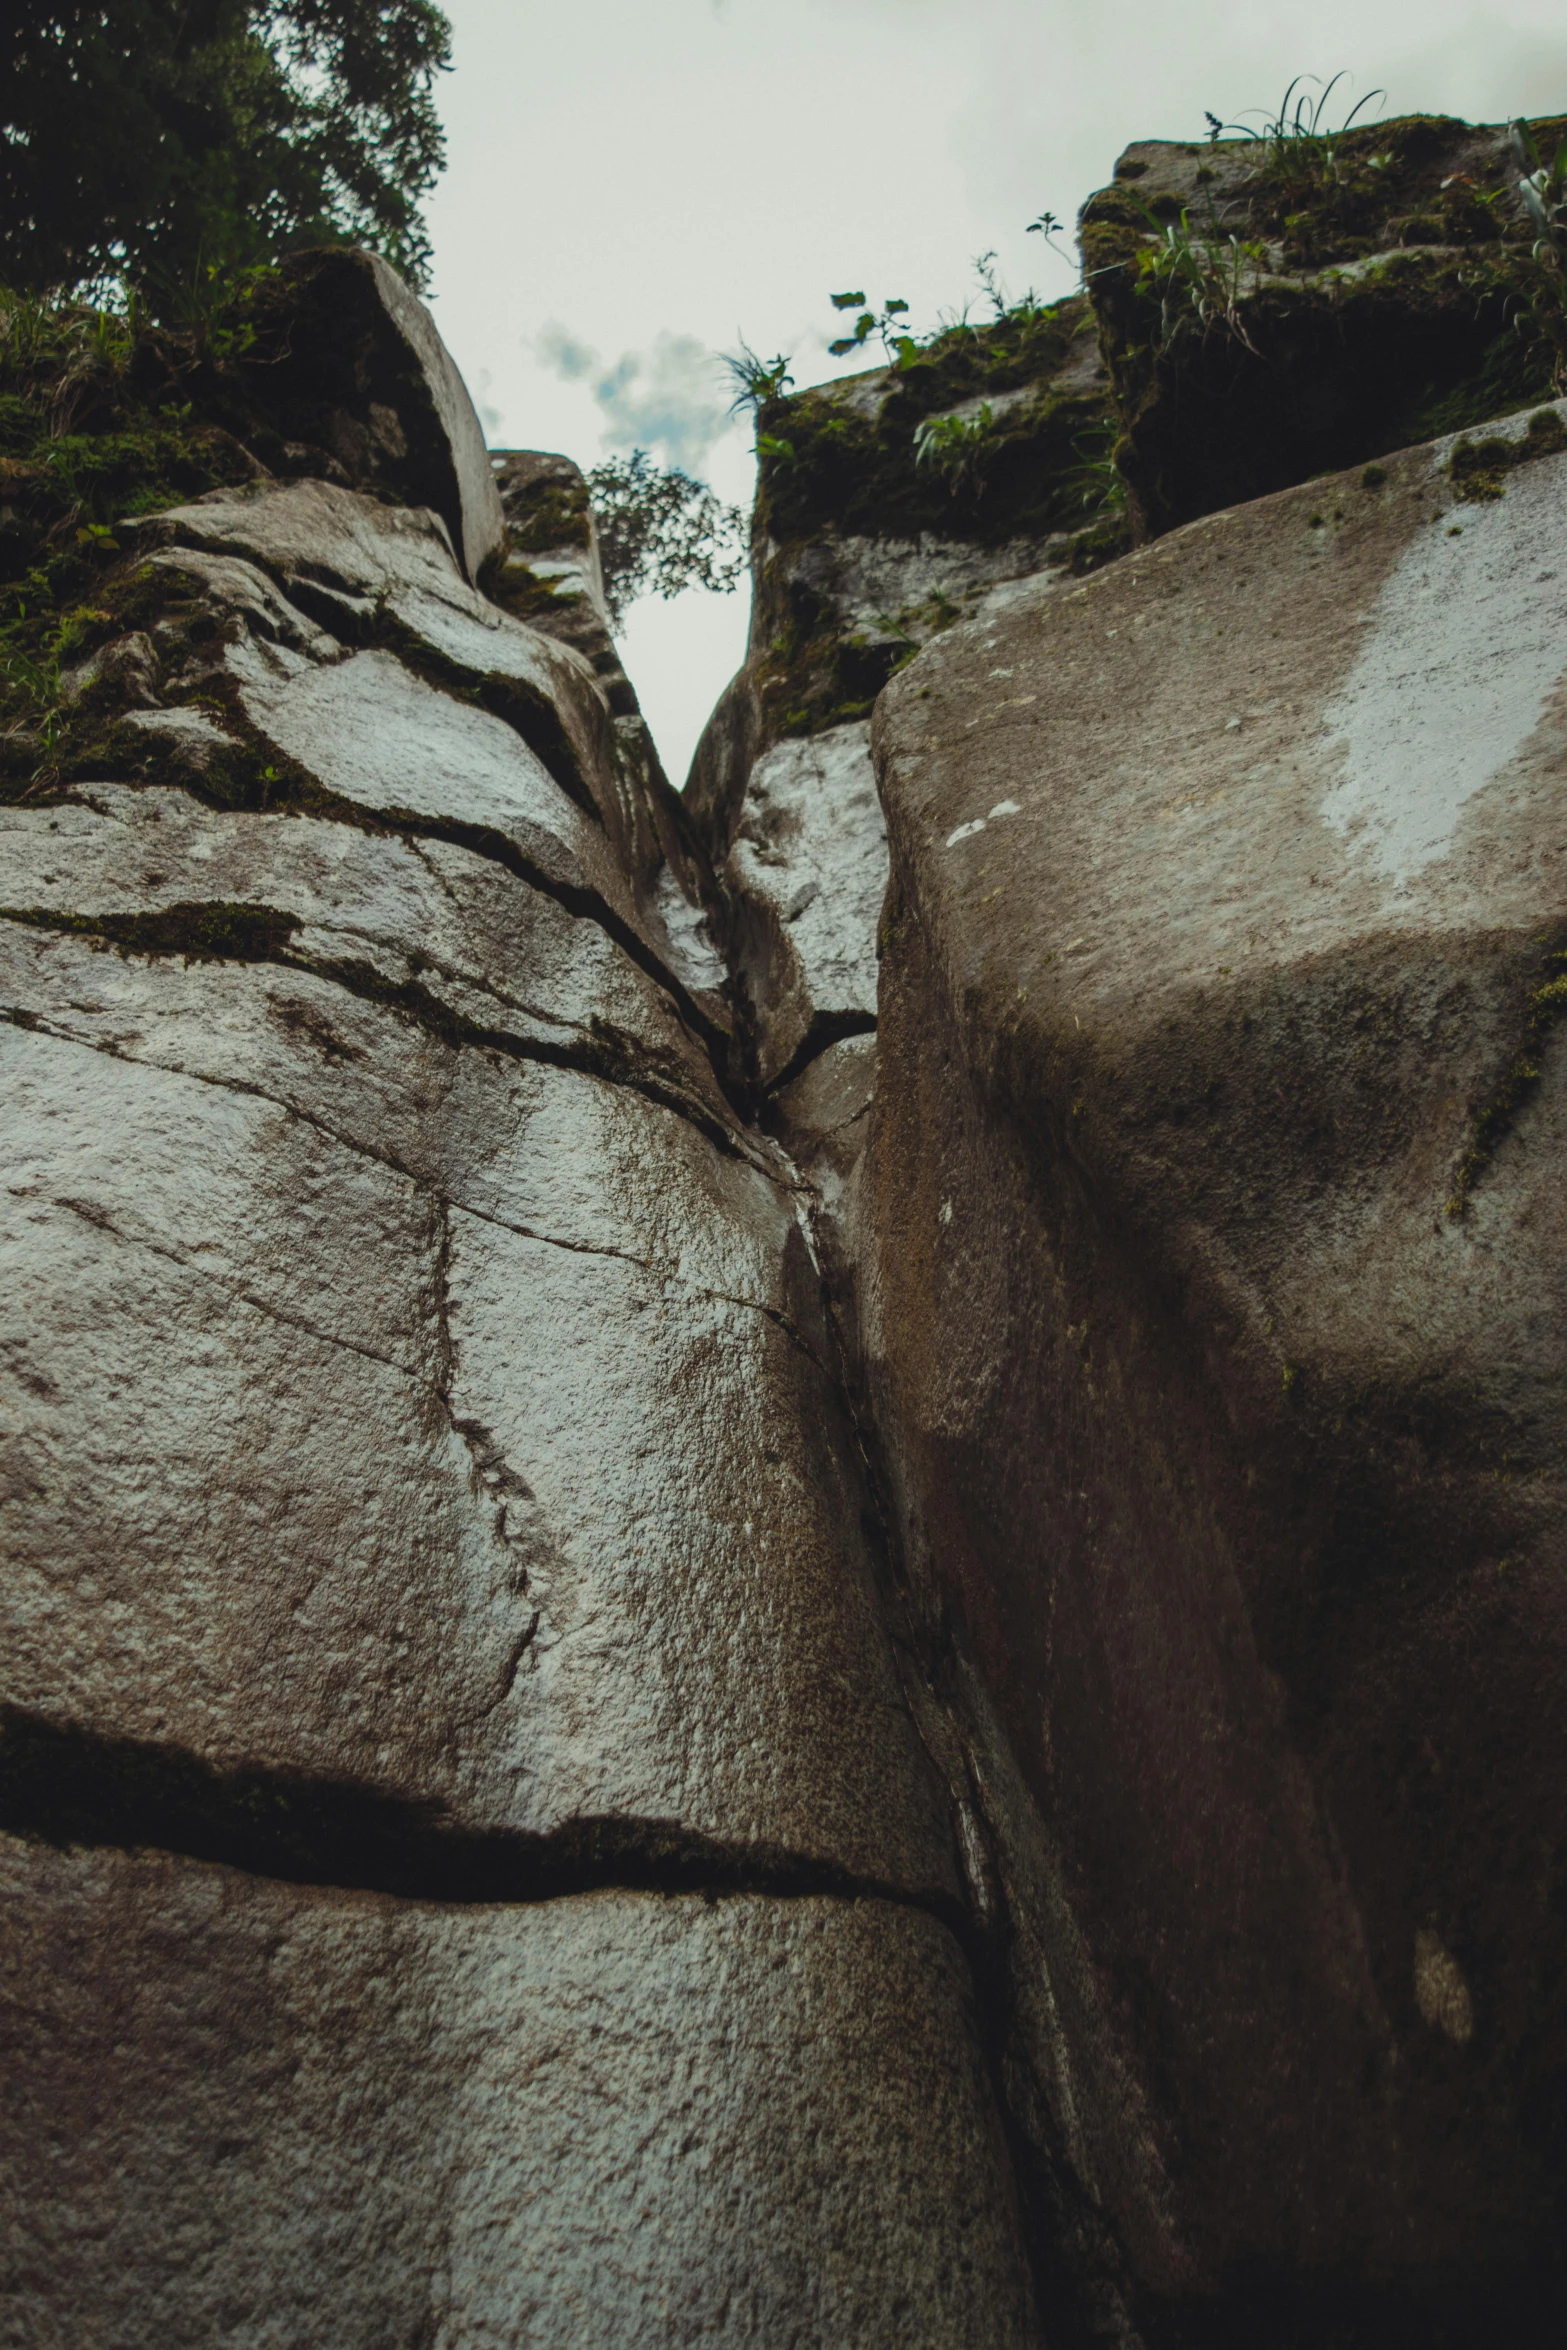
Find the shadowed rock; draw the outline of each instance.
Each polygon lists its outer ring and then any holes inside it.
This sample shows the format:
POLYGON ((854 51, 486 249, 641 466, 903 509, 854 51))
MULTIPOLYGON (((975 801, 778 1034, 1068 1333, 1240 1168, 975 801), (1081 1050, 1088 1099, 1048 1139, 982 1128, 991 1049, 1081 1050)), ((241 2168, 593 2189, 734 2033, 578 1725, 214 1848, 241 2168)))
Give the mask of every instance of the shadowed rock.
POLYGON ((1563 698, 1563 427, 1557 410, 1499 428, 1478 502, 1473 453, 1451 440, 1188 527, 1067 593, 1048 588, 940 642, 881 704, 878 755, 892 847, 873 1137, 862 1185, 861 1344, 912 1573, 971 1737, 1017 1925, 1018 2015, 1054 2134, 1119 2230, 1150 2303, 1275 2339, 1477 2341, 1497 2310, 1535 2339, 1560 2311, 1561 2045, 1552 2021, 1567 1944, 1554 1854, 1562 1848, 1562 1234, 1553 1134, 1561 1109, 1563 698))

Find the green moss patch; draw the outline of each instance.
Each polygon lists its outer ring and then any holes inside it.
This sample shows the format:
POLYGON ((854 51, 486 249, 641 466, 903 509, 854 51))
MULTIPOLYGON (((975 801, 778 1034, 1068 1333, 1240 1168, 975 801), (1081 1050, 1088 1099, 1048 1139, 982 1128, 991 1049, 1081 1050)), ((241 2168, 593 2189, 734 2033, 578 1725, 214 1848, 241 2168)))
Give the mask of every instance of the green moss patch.
POLYGON ((157 911, 86 916, 43 909, 4 909, 4 919, 44 929, 92 937, 129 955, 182 958, 185 963, 225 960, 251 962, 278 961, 300 925, 299 920, 262 905, 247 902, 195 901, 178 903, 157 911))
POLYGON ((1507 474, 1520 465, 1567 448, 1567 426, 1554 408, 1542 408, 1530 417, 1525 435, 1520 438, 1489 437, 1477 443, 1466 437, 1455 446, 1447 470, 1457 498, 1470 502, 1487 502, 1502 498, 1507 474))
POLYGON ((1069 355, 1093 334, 1086 298, 1077 295, 1055 305, 1026 308, 983 327, 953 326, 890 377, 873 414, 863 413, 855 383, 823 387, 770 403, 761 416, 760 515, 778 541, 809 539, 830 526, 845 535, 912 538, 924 533, 986 544, 1066 530, 1083 515, 1081 437, 1110 423, 1109 400, 1101 393, 1060 389, 1055 381, 1069 355), (975 402, 992 402, 995 416, 956 491, 939 470, 916 462, 916 434, 921 424, 975 402), (1020 391, 1031 396, 1000 406, 998 396, 1020 391))

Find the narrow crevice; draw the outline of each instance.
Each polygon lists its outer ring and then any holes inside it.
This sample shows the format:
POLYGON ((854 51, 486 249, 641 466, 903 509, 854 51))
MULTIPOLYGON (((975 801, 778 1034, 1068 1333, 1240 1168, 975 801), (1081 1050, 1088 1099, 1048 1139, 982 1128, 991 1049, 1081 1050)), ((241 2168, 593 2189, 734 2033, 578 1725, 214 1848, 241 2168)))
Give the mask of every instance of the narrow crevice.
MULTIPOLYGON (((156 781, 165 787, 172 780, 194 800, 222 814, 273 814, 342 824, 368 836, 396 838, 412 851, 419 840, 440 841, 496 865, 554 902, 575 919, 591 921, 660 989, 706 1053, 718 1084, 742 1115, 749 1114, 749 1094, 736 1069, 733 1038, 706 1011, 640 932, 595 889, 548 872, 494 826, 432 816, 410 806, 372 807, 332 790, 272 742, 248 714, 237 681, 226 674, 209 678, 200 701, 175 707, 196 707, 230 734, 232 750, 204 749, 200 767, 188 763, 175 778, 160 769, 156 781)), ((88 746, 66 780, 78 791, 85 782, 119 780, 146 786, 148 764, 160 748, 167 763, 170 746, 122 724, 88 746)))
POLYGON ((408 1379, 418 1377, 417 1367, 363 1342, 324 1329, 313 1322, 263 1298, 239 1280, 198 1261, 192 1254, 152 1235, 126 1232, 98 1202, 66 1195, 49 1196, 49 1205, 71 1214, 126 1247, 142 1249, 193 1274, 226 1294, 232 1301, 321 1344, 341 1349, 408 1379))
MULTIPOLYGON (((941 1655, 943 1625, 934 1644, 921 1633, 919 1608, 889 1493, 873 1411, 852 1371, 852 1355, 826 1265, 831 1260, 806 1233, 834 1364, 829 1373, 855 1448, 866 1502, 861 1525, 890 1641, 945 1724, 956 1756, 961 1755, 961 1786, 953 1783, 954 1764, 933 1751, 920 1727, 919 1706, 910 1702, 909 1713, 937 1780, 947 1784, 955 1845, 963 1856, 967 1895, 954 1935, 964 1952, 973 1986, 978 2045, 1008 2155, 1043 2338, 1057 2350, 1141 2350, 1129 2312, 1125 2265, 1113 2233, 1077 2180, 1064 2149, 1046 2144, 1020 2113, 1017 2075, 1029 2067, 1018 2029, 1013 1977, 1015 1932, 996 1840, 973 1763, 951 1660, 941 1655)), ((814 1194, 802 1180, 800 1216, 808 1227, 814 1194)))
MULTIPOLYGON (((502 673, 473 671, 440 652, 394 614, 388 596, 354 589, 323 565, 304 570, 288 568, 254 548, 229 551, 268 581, 283 601, 349 651, 384 650, 449 698, 482 708, 503 721, 533 753, 574 806, 602 828, 604 819, 553 701, 535 685, 502 673)), ((169 552, 212 556, 221 551, 157 517, 165 526, 160 534, 169 552)), ((247 615, 247 625, 273 642, 273 634, 247 615)), ((188 574, 204 589, 200 574, 188 574)), ((460 604, 450 607, 463 617, 460 604)))
POLYGON ((26 1708, 0 1706, 0 1831, 61 1848, 149 1849, 293 1884, 359 1890, 450 1905, 533 1904, 607 1887, 655 1892, 883 1901, 927 1912, 961 1939, 967 1925, 956 1903, 936 1890, 920 1894, 775 1845, 731 1843, 659 1818, 585 1817, 544 1833, 464 1827, 441 1804, 413 1801, 352 1779, 249 1765, 226 1770, 181 1747, 64 1726, 26 1708))
POLYGON ((617 913, 595 890, 546 875, 507 838, 492 828, 421 816, 416 810, 386 810, 386 828, 408 838, 439 839, 501 865, 528 885, 551 897, 576 918, 591 920, 669 997, 687 1026, 702 1041, 720 1085, 727 1091, 732 1081, 730 1037, 700 1008, 689 991, 627 920, 617 913))
POLYGON ((488 1050, 517 1061, 561 1068, 631 1091, 687 1121, 724 1154, 753 1163, 741 1137, 681 1081, 677 1068, 664 1075, 637 1062, 648 1049, 608 1022, 596 1022, 591 1042, 528 1037, 456 1013, 416 977, 393 980, 366 959, 301 956, 288 950, 304 919, 262 905, 216 901, 178 903, 153 913, 82 915, 46 908, 0 907, 0 922, 103 941, 125 954, 167 959, 261 963, 307 975, 402 1016, 451 1047, 488 1050))
POLYGON ((769 1096, 777 1094, 801 1075, 806 1067, 834 1044, 856 1036, 875 1035, 877 1028, 876 1014, 852 1011, 817 1012, 813 1017, 808 1030, 785 1065, 768 1083, 766 1091, 769 1096))

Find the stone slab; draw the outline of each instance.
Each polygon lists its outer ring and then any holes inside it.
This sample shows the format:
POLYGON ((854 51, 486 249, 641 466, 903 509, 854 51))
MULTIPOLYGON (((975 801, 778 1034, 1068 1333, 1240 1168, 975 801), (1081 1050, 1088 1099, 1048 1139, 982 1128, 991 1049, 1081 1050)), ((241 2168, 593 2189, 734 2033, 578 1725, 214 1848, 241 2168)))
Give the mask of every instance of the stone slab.
POLYGON ((532 1906, 455 1908, 269 1882, 156 1854, 50 1850, 0 1840, 4 2258, 0 2339, 36 2350, 75 2350, 88 2342, 288 2350, 308 2338, 365 2350, 725 2344, 1032 2345, 1038 2341, 1005 2160, 975 2042, 966 1970, 951 1938, 923 1914, 878 1903, 672 1898, 609 1891, 532 1906))

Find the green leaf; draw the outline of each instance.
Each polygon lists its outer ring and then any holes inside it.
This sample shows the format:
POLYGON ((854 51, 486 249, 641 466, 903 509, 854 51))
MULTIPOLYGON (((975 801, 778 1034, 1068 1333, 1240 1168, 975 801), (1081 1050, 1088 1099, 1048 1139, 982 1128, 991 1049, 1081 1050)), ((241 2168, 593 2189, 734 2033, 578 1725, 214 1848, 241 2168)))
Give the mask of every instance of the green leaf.
POLYGON ((833 307, 841 311, 850 309, 863 304, 866 298, 864 290, 857 290, 829 296, 833 307))
POLYGON ((838 356, 847 355, 858 347, 856 338, 852 337, 835 339, 828 344, 828 350, 831 355, 838 356))
POLYGON ((885 312, 888 317, 908 312, 909 307, 908 302, 900 298, 890 298, 885 305, 885 312))

